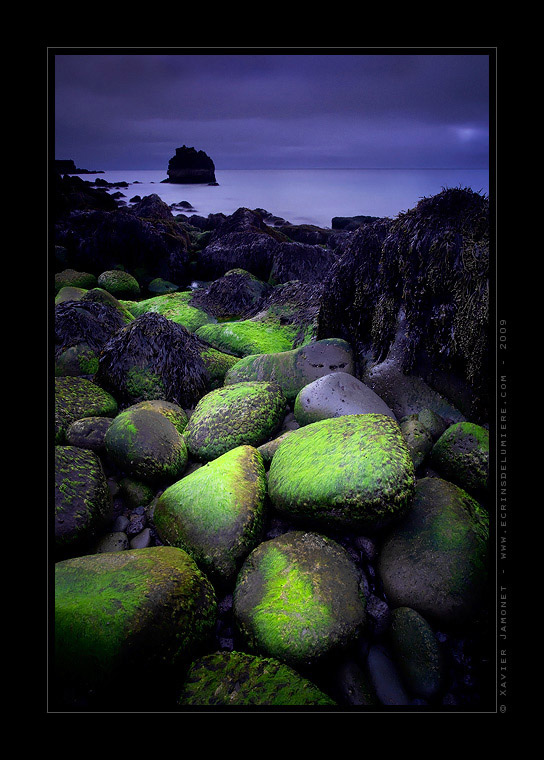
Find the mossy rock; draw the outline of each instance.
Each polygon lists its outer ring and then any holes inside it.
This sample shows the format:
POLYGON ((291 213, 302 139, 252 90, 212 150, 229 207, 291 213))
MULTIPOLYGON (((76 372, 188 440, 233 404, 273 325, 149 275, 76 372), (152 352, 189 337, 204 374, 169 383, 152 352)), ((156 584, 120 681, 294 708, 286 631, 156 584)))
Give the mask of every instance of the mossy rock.
POLYGON ((261 454, 265 465, 269 465, 276 451, 281 444, 293 431, 292 430, 288 430, 273 439, 265 443, 258 447, 258 450, 261 454))
POLYGON ((254 318, 245 320, 203 325, 196 331, 197 335, 217 349, 232 353, 239 357, 244 357, 249 355, 287 351, 293 348, 293 343, 298 331, 298 327, 291 325, 282 325, 275 321, 254 318))
POLYGON ((97 372, 99 364, 99 351, 92 348, 86 343, 79 343, 69 347, 56 357, 54 370, 56 377, 69 376, 92 376, 97 372))
POLYGON ((264 380, 273 381, 279 384, 288 402, 293 402, 301 389, 318 378, 336 371, 346 372, 352 374, 354 369, 352 351, 350 345, 342 339, 331 338, 314 342, 291 350, 247 356, 240 360, 225 376, 225 385, 252 380, 264 380))
POLYGON ((55 443, 64 443, 67 429, 76 420, 86 417, 98 416, 113 417, 117 414, 118 406, 116 399, 109 393, 99 386, 84 377, 55 377, 55 443))
POLYGON ((427 428, 434 443, 442 435, 448 426, 442 417, 433 411, 434 410, 423 408, 417 414, 413 414, 401 419, 401 423, 411 420, 416 420, 427 428))
POLYGON ((160 413, 173 424, 180 434, 184 432, 188 422, 188 416, 184 409, 178 405, 161 399, 147 399, 132 405, 132 409, 146 409, 160 413))
POLYGON ((128 475, 145 482, 158 483, 172 482, 181 476, 187 464, 187 448, 182 435, 173 423, 160 411, 135 405, 126 409, 115 417, 105 436, 105 450, 109 459, 128 475))
POLYGON ((223 706, 227 707, 264 706, 280 707, 305 706, 335 706, 335 702, 314 684, 287 665, 275 659, 236 651, 231 652, 220 651, 205 656, 193 662, 188 672, 178 703, 181 707, 192 706, 223 706))
POLYGON ((143 549, 85 555, 55 565, 55 657, 54 670, 56 691, 61 697, 73 694, 79 701, 88 700, 91 705, 107 705, 116 710, 128 707, 143 709, 160 705, 165 685, 179 678, 183 668, 208 645, 216 620, 217 606, 213 587, 188 554, 178 548, 160 546, 143 549))
POLYGON ((95 275, 87 272, 81 272, 71 269, 66 269, 61 272, 55 274, 54 280, 55 286, 55 292, 58 293, 63 287, 72 287, 76 288, 87 289, 95 287, 97 283, 97 279, 95 275))
POLYGON ((179 290, 179 286, 162 278, 154 278, 148 285, 148 290, 156 295, 163 295, 169 293, 175 292, 179 290))
POLYGON ((273 456, 269 471, 268 490, 271 501, 275 508, 292 516, 314 521, 330 526, 352 527, 375 529, 382 528, 401 516, 410 506, 413 497, 415 480, 412 460, 397 423, 388 416, 379 414, 364 414, 325 419, 295 430, 283 441, 273 456))
POLYGON ((421 466, 433 447, 433 440, 429 429, 414 416, 414 418, 410 418, 400 423, 401 430, 410 452, 415 469, 421 466))
POLYGON ((225 585, 233 581, 241 563, 262 537, 266 487, 264 466, 261 455, 252 446, 240 446, 226 453, 183 478, 166 489, 158 499, 154 511, 154 523, 160 538, 164 543, 185 549, 212 580, 225 585))
POLYGON ((297 394, 293 410, 296 421, 301 425, 306 425, 324 419, 352 414, 381 413, 396 419, 392 411, 382 399, 353 375, 345 372, 333 372, 317 379, 307 385, 297 394))
POLYGON ((388 635, 390 643, 394 653, 396 662, 407 689, 414 696, 429 700, 435 697, 440 690, 443 679, 444 665, 439 643, 431 626, 417 611, 407 607, 400 607, 393 610, 391 614, 391 623, 388 635))
POLYGON ((206 346, 201 348, 201 356, 209 376, 209 391, 223 386, 226 374, 240 359, 240 358, 216 349, 206 346))
POLYGON ((81 299, 88 291, 84 288, 72 286, 62 286, 58 291, 55 298, 55 304, 63 303, 67 301, 76 301, 81 299))
POLYGON ((133 509, 150 504, 155 496, 155 489, 148 484, 130 477, 124 477, 119 482, 120 491, 129 508, 133 509))
POLYGON ((276 658, 294 667, 314 664, 327 654, 344 648, 354 641, 362 631, 366 622, 365 604, 359 571, 344 548, 334 541, 316 533, 292 531, 260 544, 247 558, 239 573, 234 593, 233 610, 238 629, 249 651, 276 658))
POLYGON ((99 275, 97 282, 98 286, 115 296, 123 298, 139 296, 140 292, 140 286, 136 278, 129 273, 121 270, 114 269, 103 272, 99 275))
POLYGON ((66 557, 66 552, 76 551, 95 537, 100 530, 104 529, 113 514, 113 505, 111 495, 100 459, 93 451, 73 446, 55 446, 55 549, 66 557))
POLYGON ((151 297, 137 302, 123 302, 126 307, 135 317, 139 317, 150 312, 160 314, 171 321, 183 326, 190 332, 194 332, 203 325, 216 320, 201 309, 191 306, 192 292, 174 292, 151 297))
POLYGON ((488 483, 489 457, 489 430, 479 425, 468 422, 461 422, 450 426, 441 436, 435 444, 431 452, 431 459, 432 465, 441 476, 473 494, 482 496, 486 491, 488 483))
POLYGON ((390 530, 383 543, 378 559, 378 572, 390 605, 396 607, 407 606, 417 611, 430 622, 454 626, 472 621, 478 614, 488 575, 489 516, 473 497, 457 486, 440 478, 428 477, 417 481, 413 503, 405 517, 390 530))
POLYGON ((184 434, 189 452, 198 460, 207 461, 214 459, 238 446, 247 445, 257 447, 270 438, 278 428, 285 414, 286 402, 278 384, 266 382, 246 382, 232 385, 214 390, 207 394, 198 402, 190 419, 184 434))

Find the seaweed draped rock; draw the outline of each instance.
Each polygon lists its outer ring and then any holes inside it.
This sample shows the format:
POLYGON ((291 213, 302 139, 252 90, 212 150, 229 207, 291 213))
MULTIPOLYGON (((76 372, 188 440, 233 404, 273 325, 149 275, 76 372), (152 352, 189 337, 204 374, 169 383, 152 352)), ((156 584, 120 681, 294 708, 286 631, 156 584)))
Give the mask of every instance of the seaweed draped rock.
POLYGON ((281 512, 332 526, 379 529, 399 517, 409 508, 413 497, 415 481, 413 463, 397 422, 387 415, 373 414, 351 415, 321 420, 293 431, 280 445, 273 456, 269 473, 269 494, 272 504, 281 512))
POLYGON ((187 329, 156 313, 150 312, 139 317, 116 333, 104 347, 95 381, 109 390, 121 401, 131 404, 144 400, 161 398, 187 408, 195 404, 208 388, 209 376, 201 354, 204 344, 192 335, 187 329))
POLYGON ((280 660, 294 667, 315 663, 325 655, 349 645, 363 630, 366 621, 365 602, 361 586, 360 572, 344 548, 331 539, 316 533, 292 531, 262 543, 250 554, 239 573, 234 593, 233 609, 237 626, 250 652, 260 653, 280 660))
POLYGON ((58 563, 55 567, 55 671, 60 699, 71 693, 79 704, 86 699, 90 705, 108 705, 118 710, 129 707, 127 700, 133 699, 135 709, 156 708, 162 700, 164 684, 180 676, 180 667, 189 662, 210 639, 216 619, 217 605, 213 587, 188 554, 179 548, 159 546, 143 549, 103 553, 78 557, 58 563))
POLYGON ((153 516, 155 527, 163 542, 186 549, 211 579, 221 583, 227 583, 233 581, 242 561, 262 537, 266 486, 264 464, 261 456, 255 448, 246 445, 235 448, 201 467, 167 488, 157 500, 153 516))

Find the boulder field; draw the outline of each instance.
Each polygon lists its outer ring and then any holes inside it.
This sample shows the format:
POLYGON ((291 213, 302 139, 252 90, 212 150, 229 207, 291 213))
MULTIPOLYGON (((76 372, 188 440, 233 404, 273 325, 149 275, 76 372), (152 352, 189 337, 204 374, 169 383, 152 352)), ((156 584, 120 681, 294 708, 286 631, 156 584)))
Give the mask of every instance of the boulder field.
POLYGON ((474 322, 462 336, 472 298, 455 286, 448 294, 435 270, 432 299, 425 285, 430 240, 420 249, 421 275, 403 303, 399 291, 384 290, 383 271, 411 273, 414 223, 428 217, 429 236, 446 228, 473 264, 463 286, 481 293, 483 204, 466 191, 428 201, 395 221, 358 216, 327 231, 268 226, 263 210, 239 209, 233 216, 211 215, 207 221, 174 213, 157 198, 141 199, 135 209, 111 208, 65 176, 56 213, 51 428, 54 493, 50 505, 54 593, 51 705, 55 712, 277 709, 310 711, 471 710, 485 706, 489 693, 490 561, 489 432, 482 381, 483 339, 474 322), (443 379, 447 366, 436 359, 428 339, 447 341, 454 310, 459 356, 449 355, 459 394, 447 395, 443 379), (429 337, 420 332, 426 315, 415 310, 429 308, 429 337), (447 303, 439 326, 438 300, 447 303), (475 218, 479 237, 467 232, 475 218))

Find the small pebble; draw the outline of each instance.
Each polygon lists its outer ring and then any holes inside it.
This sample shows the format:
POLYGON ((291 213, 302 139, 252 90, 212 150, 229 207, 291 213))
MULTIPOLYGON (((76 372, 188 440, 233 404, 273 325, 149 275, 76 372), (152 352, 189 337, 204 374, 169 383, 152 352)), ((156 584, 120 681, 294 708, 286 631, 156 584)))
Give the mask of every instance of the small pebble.
POLYGON ((142 532, 133 537, 129 544, 131 549, 139 549, 146 548, 150 545, 151 539, 151 533, 149 528, 145 528, 142 532))

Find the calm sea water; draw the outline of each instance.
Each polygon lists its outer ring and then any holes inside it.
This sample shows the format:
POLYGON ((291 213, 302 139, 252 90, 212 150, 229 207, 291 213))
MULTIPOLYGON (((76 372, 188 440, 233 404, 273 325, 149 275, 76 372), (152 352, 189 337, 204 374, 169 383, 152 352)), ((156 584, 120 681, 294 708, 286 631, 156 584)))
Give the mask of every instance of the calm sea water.
POLYGON ((489 191, 489 174, 488 170, 472 169, 449 170, 445 169, 356 169, 216 170, 217 186, 160 184, 167 176, 165 170, 117 170, 95 175, 82 175, 83 179, 91 181, 97 176, 110 182, 125 181, 131 183, 129 188, 122 189, 127 203, 135 195, 143 196, 155 193, 170 205, 175 202, 189 201, 199 215, 221 212, 228 215, 242 207, 261 208, 294 224, 311 224, 330 229, 332 217, 362 215, 393 217, 414 207, 422 197, 435 195, 445 188, 467 187, 487 195, 489 191))

